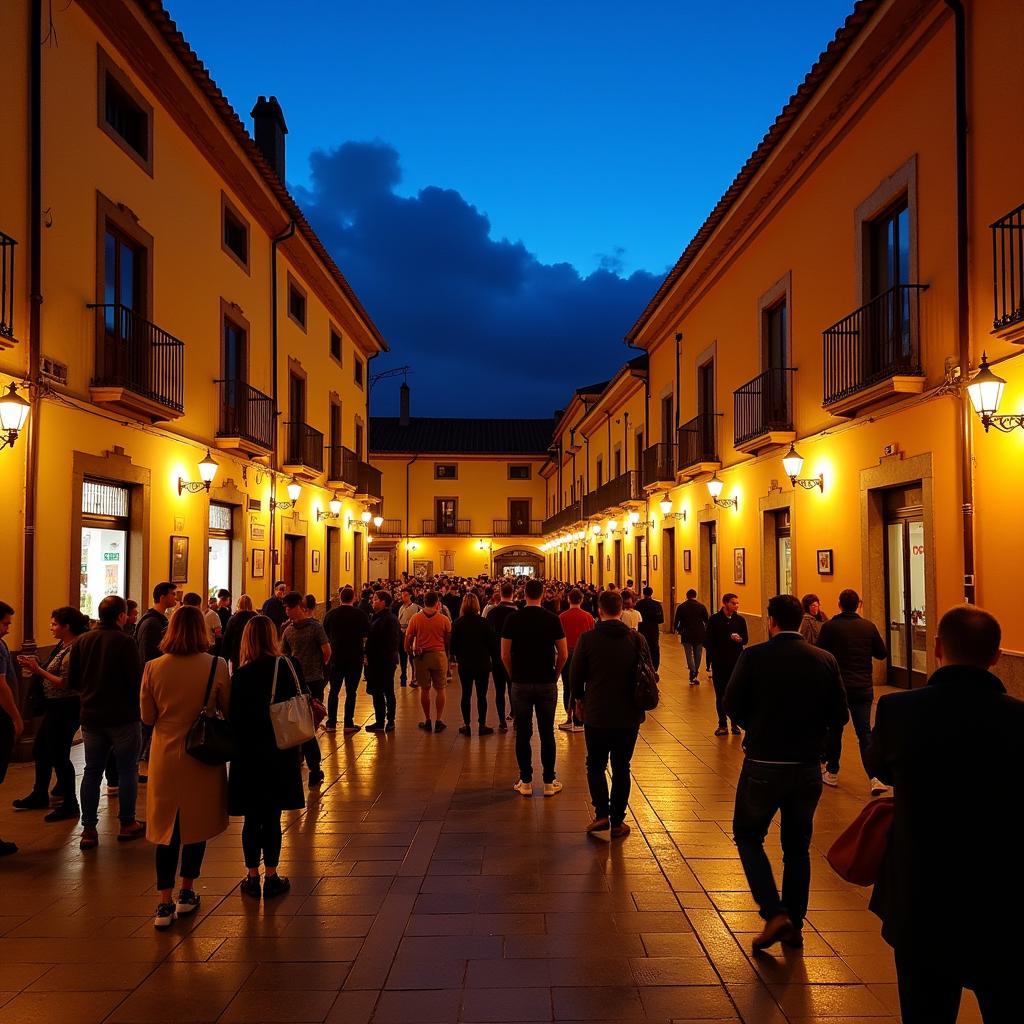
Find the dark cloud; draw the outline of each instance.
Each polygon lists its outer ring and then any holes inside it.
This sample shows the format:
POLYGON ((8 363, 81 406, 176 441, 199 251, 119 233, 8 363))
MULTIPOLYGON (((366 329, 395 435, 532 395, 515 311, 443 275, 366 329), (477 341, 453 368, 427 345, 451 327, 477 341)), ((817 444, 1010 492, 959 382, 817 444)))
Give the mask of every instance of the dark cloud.
MULTIPOLYGON (((489 219, 454 190, 428 186, 412 198, 395 194, 402 177, 398 153, 391 145, 379 141, 347 144, 311 155, 311 187, 297 190, 300 203, 392 347, 392 352, 374 361, 373 371, 410 363, 414 415, 545 416, 564 405, 574 388, 612 374, 632 353, 621 340, 662 279, 645 271, 622 277, 623 249, 598 256, 599 269, 583 277, 571 264, 543 264, 520 242, 492 238, 489 219)), ((384 414, 396 412, 398 386, 385 381, 373 397, 373 411, 384 414)))

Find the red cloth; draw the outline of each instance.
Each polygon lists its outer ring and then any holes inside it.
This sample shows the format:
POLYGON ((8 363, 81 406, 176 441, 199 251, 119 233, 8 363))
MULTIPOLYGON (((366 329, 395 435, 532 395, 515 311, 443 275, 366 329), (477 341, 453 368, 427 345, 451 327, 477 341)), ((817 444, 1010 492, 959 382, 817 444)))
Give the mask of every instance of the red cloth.
POLYGON ((572 652, 582 634, 594 628, 595 621, 592 615, 579 607, 571 607, 566 611, 561 613, 559 617, 567 642, 568 651, 572 652))

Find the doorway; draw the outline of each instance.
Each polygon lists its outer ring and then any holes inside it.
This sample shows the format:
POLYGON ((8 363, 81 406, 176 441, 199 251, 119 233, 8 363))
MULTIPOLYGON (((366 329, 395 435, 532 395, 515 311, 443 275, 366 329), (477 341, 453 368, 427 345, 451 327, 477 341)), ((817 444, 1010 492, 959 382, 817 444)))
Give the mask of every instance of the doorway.
POLYGON ((597 543, 597 567, 598 565, 597 581, 598 589, 603 591, 604 587, 605 561, 604 563, 604 541, 597 543))
POLYGON ((93 619, 97 617, 99 604, 107 595, 127 595, 129 572, 130 488, 106 481, 85 479, 82 489, 81 552, 79 611, 93 619))
POLYGON ((793 570, 792 561, 792 543, 790 509, 779 509, 774 513, 775 539, 775 582, 777 594, 794 594, 793 570))
POLYGON ((232 554, 233 542, 232 519, 233 519, 231 506, 211 502, 209 506, 208 533, 208 575, 207 580, 210 596, 215 595, 220 588, 231 592, 233 575, 232 554))
POLYGON ((707 607, 713 612, 720 605, 718 579, 717 523, 713 521, 701 523, 700 582, 700 599, 706 598, 707 607))
POLYGON ((615 582, 622 588, 625 583, 625 579, 623 571, 623 560, 622 543, 621 539, 615 539, 613 548, 614 556, 613 569, 615 582))
POLYGON ((363 580, 363 533, 356 531, 353 535, 353 560, 354 588, 357 595, 361 592, 363 580))
POLYGON ((676 577, 675 535, 674 528, 670 528, 663 531, 662 545, 663 569, 665 583, 664 594, 664 604, 667 622, 672 615, 673 616, 677 602, 676 593, 677 582, 676 577))
POLYGON ((530 531, 531 499, 509 499, 509 532, 514 535, 528 535, 530 531))
POLYGON ((306 537, 285 533, 283 539, 281 577, 290 591, 295 591, 305 595, 305 565, 306 537))
POLYGON ((643 533, 635 538, 634 551, 634 568, 636 585, 638 594, 642 592, 643 587, 647 585, 649 579, 648 572, 646 546, 646 536, 643 533))
POLYGON ((887 490, 884 496, 885 540, 886 620, 888 624, 888 684, 908 688, 924 685, 927 673, 927 619, 925 573, 927 551, 923 514, 921 484, 887 490))
POLYGON ((337 527, 327 526, 326 531, 326 587, 325 604, 330 607, 331 602, 337 594, 340 586, 341 556, 341 530, 337 527))

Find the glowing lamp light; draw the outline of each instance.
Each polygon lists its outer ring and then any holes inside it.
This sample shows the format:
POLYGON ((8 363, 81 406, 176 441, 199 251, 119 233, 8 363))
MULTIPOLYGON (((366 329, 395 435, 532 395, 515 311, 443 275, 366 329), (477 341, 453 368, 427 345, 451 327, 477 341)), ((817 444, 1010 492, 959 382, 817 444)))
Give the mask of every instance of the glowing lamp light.
POLYGON ((983 353, 982 359, 978 370, 967 385, 967 391, 974 409, 980 418, 987 432, 998 411, 1006 381, 991 370, 988 363, 987 354, 983 353))
POLYGON ((610 532, 614 533, 618 529, 618 525, 619 525, 617 520, 611 520, 608 524, 608 528, 610 532))
POLYGON ((707 483, 707 488, 710 495, 714 500, 718 500, 722 492, 724 485, 722 481, 717 477, 717 471, 707 483))
POLYGON ((640 514, 636 511, 632 511, 629 515, 629 521, 631 525, 636 525, 640 520, 640 514))
POLYGON ((803 457, 795 450, 795 445, 791 444, 789 450, 782 459, 785 472, 793 482, 799 477, 804 461, 803 457))
POLYGON ((366 540, 368 544, 373 543, 374 539, 373 535, 367 534, 366 540))
POLYGON ((672 511, 673 505, 672 501, 666 498, 659 502, 659 506, 662 516, 668 516, 672 511))
POLYGON ((372 517, 371 513, 367 510, 364 510, 360 516, 362 523, 366 524, 370 522, 372 517))
POLYGON ((7 393, 0 399, 0 429, 8 435, 7 444, 13 444, 26 421, 30 410, 30 403, 19 396, 16 390, 16 384, 12 382, 9 386, 7 393))
POLYGON ((599 536, 601 533, 601 528, 600 524, 595 523, 592 528, 592 534, 595 536, 599 536))
POLYGON ((293 475, 286 488, 289 499, 293 503, 297 501, 301 493, 301 485, 293 475))
POLYGON ((379 530, 384 522, 383 516, 378 515, 373 518, 373 523, 375 528, 379 530))
POLYGON ((194 494, 204 490, 209 491, 218 468, 217 462, 213 458, 208 448, 204 457, 198 465, 198 469, 200 477, 200 481, 186 481, 179 476, 178 483, 178 491, 179 495, 186 491, 194 494))
POLYGON ((341 516, 340 515, 342 503, 335 492, 328 504, 331 515, 335 517, 341 516))

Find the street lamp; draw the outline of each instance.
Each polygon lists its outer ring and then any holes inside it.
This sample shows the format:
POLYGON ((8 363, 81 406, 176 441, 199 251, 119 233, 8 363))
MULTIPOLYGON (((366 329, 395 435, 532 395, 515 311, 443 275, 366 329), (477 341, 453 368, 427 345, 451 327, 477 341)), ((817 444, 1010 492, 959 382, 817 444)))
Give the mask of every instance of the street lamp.
POLYGON ((989 366, 986 353, 984 353, 978 370, 967 385, 967 391, 974 409, 980 418, 986 432, 993 426, 1001 432, 1010 432, 1015 429, 1024 428, 1024 414, 1007 414, 999 415, 998 411, 1006 381, 994 373, 989 366))
POLYGON ((316 515, 318 521, 325 519, 335 520, 340 518, 342 503, 335 491, 328 503, 329 511, 325 511, 318 509, 316 515))
POLYGON ((722 499, 720 496, 725 484, 719 478, 716 470, 711 479, 707 481, 707 487, 710 495, 715 505, 719 507, 731 507, 738 511, 738 497, 735 496, 730 499, 722 499))
POLYGON ((371 521, 372 515, 369 510, 365 510, 360 514, 360 519, 363 524, 367 524, 371 521))
POLYGON ((271 509, 281 509, 286 510, 294 507, 301 493, 301 485, 295 477, 293 476, 288 483, 286 489, 290 500, 281 502, 271 499, 270 505, 271 509))
POLYGON ((18 395, 16 383, 12 382, 9 386, 7 393, 0 398, 0 449, 13 446, 27 419, 30 409, 30 403, 18 395))
POLYGON ((798 486, 809 490, 817 487, 824 493, 824 474, 810 478, 799 478, 799 474, 804 462, 803 457, 795 450, 795 445, 791 443, 789 450, 782 459, 784 469, 794 487, 798 486))
POLYGON ((383 517, 379 515, 373 517, 373 523, 375 528, 379 531, 384 521, 383 517))
POLYGON ((663 519, 671 518, 685 522, 687 519, 687 512, 685 509, 680 513, 673 512, 673 503, 669 498, 665 497, 659 502, 659 506, 663 519))
POLYGON ((198 493, 204 490, 208 492, 218 469, 218 465, 213 459, 208 448, 204 458, 198 465, 200 481, 187 481, 182 477, 178 477, 178 492, 179 496, 185 491, 192 493, 198 493))

